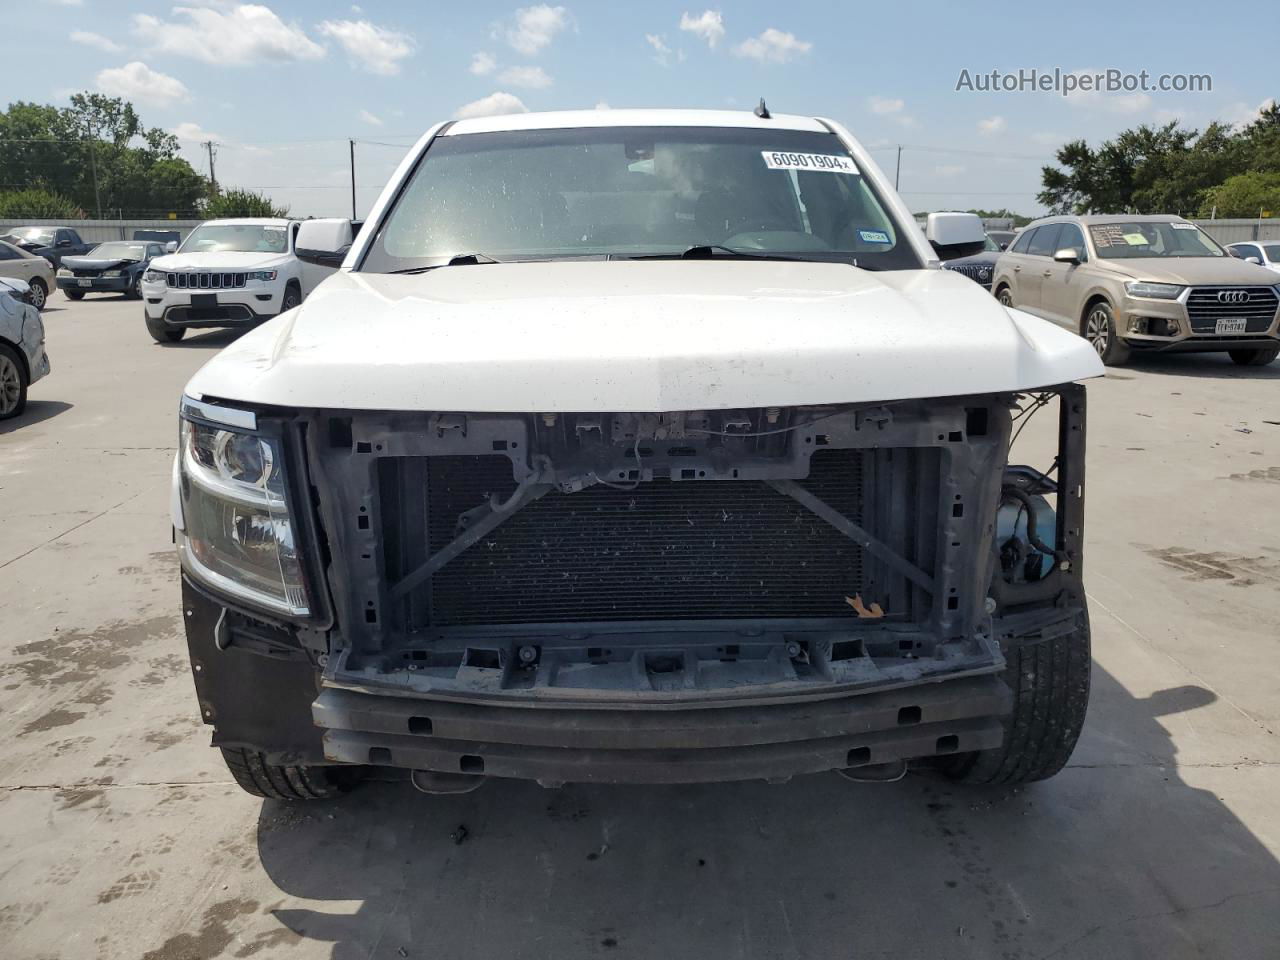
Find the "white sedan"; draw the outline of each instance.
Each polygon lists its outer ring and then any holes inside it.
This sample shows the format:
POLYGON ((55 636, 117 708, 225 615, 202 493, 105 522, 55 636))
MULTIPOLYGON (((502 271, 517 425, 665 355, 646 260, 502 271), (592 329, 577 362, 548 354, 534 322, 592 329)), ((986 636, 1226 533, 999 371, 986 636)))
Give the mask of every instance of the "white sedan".
POLYGON ((1235 257, 1267 267, 1273 271, 1280 272, 1280 243, 1248 242, 1239 242, 1226 245, 1226 249, 1235 257))

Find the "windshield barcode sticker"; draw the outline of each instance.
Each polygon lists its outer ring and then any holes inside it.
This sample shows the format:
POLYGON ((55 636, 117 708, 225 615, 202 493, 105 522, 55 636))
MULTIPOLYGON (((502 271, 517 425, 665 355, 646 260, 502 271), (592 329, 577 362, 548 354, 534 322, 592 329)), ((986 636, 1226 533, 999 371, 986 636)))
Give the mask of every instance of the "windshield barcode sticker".
POLYGON ((761 151, 768 169, 795 170, 855 174, 859 172, 852 158, 847 156, 773 151, 761 151))

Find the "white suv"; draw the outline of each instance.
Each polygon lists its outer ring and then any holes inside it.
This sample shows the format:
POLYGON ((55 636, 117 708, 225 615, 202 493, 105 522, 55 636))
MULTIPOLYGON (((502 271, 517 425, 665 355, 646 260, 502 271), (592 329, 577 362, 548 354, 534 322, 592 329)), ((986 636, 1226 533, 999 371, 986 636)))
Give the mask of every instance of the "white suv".
POLYGON ((157 342, 180 341, 188 328, 252 326, 297 306, 332 269, 314 264, 304 264, 294 254, 294 241, 301 222, 283 219, 247 218, 208 221, 194 230, 175 253, 153 260, 144 276, 142 286, 147 330, 157 342))

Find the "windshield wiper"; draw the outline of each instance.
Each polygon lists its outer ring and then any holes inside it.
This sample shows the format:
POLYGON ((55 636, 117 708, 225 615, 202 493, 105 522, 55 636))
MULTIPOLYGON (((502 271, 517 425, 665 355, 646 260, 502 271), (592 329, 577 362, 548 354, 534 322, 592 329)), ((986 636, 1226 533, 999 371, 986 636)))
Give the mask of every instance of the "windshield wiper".
POLYGON ((747 251, 720 244, 696 244, 679 253, 649 254, 631 256, 626 259, 639 260, 684 259, 711 259, 717 256, 724 256, 742 259, 753 259, 777 261, 803 261, 805 258, 762 251, 747 251))
POLYGON ((419 274, 445 266, 487 264, 494 264, 504 262, 484 254, 476 252, 452 255, 445 263, 389 271, 394 274, 419 274))

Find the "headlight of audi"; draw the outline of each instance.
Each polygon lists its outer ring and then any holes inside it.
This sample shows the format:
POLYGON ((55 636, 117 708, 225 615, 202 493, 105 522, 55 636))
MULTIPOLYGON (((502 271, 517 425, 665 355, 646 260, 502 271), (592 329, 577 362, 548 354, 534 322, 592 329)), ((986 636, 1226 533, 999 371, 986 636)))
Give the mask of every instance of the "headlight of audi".
POLYGON ((148 282, 164 282, 166 275, 163 271, 149 269, 145 271, 143 279, 148 282))
POLYGON ((190 576, 212 588, 282 614, 300 616, 310 613, 301 560, 288 507, 283 452, 279 439, 257 432, 254 414, 205 405, 184 399, 181 420, 179 491, 183 528, 178 537, 183 564, 190 576), (238 427, 197 419, 204 414, 242 424, 238 427))
POLYGON ((1181 285, 1175 284, 1152 282, 1126 282, 1125 287, 1126 292, 1130 297, 1173 300, 1177 298, 1185 288, 1181 285))

